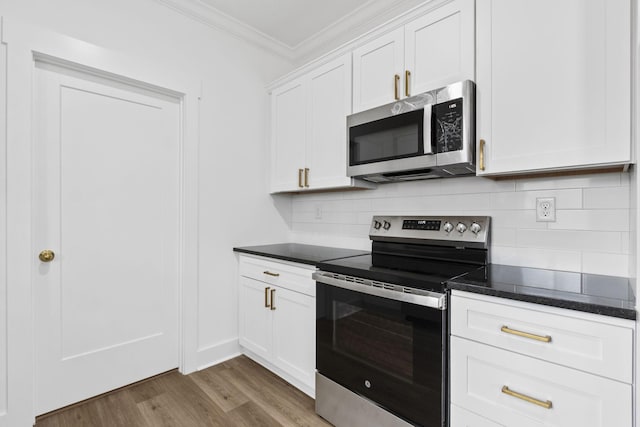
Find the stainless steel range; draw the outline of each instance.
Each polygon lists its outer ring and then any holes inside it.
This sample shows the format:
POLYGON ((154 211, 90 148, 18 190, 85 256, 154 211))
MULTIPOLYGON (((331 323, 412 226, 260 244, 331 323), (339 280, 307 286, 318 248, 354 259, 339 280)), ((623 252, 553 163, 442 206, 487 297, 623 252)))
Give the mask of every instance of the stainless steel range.
POLYGON ((314 276, 317 286, 316 412, 338 427, 406 426, 442 427, 448 424, 447 394, 448 334, 447 292, 445 282, 449 279, 486 266, 489 261, 489 238, 490 218, 483 216, 436 217, 431 216, 375 216, 371 222, 372 254, 340 259, 320 264, 314 276))

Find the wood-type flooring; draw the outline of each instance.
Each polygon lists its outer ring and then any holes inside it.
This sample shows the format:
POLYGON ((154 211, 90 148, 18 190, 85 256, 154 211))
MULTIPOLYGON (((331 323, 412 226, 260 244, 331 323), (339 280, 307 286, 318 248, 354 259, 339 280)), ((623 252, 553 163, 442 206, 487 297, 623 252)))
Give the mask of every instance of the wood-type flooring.
POLYGON ((331 426, 314 412, 314 400, 309 397, 266 369, 244 356, 240 356, 223 363, 185 376, 175 370, 45 415, 37 418, 35 427, 203 427, 214 426, 227 427, 240 426, 244 427, 273 426, 331 426))

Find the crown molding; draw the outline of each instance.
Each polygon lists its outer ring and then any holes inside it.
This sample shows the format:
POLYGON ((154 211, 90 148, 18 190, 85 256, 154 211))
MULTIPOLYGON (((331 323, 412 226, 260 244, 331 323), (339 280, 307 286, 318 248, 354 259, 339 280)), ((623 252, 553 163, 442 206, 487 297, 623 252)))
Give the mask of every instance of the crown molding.
MULTIPOLYGON (((425 1, 418 1, 418 6, 410 8, 406 1, 402 5, 398 5, 399 9, 389 13, 394 14, 392 18, 378 25, 377 20, 368 24, 364 24, 338 36, 330 42, 316 49, 297 51, 300 55, 303 51, 308 56, 296 56, 294 64, 295 68, 290 72, 269 83, 266 87, 268 92, 289 81, 302 76, 311 70, 352 51, 359 47, 424 15, 438 8, 450 3, 455 0, 429 0, 425 1), (372 29, 369 25, 375 25, 372 29), (344 38, 348 41, 343 42, 344 38)), ((299 48, 305 46, 300 44, 299 48)))
POLYGON ((298 67, 309 62, 323 61, 328 57, 360 44, 376 35, 403 24, 412 18, 448 3, 453 0, 370 0, 350 13, 294 46, 290 46, 225 13, 201 0, 152 0, 189 18, 243 40, 253 45, 264 49, 291 62, 294 66, 298 67))
POLYGON ((221 30, 238 38, 265 49, 290 61, 294 59, 294 50, 289 46, 250 26, 199 0, 154 0, 155 2, 167 7, 183 15, 215 29, 221 30))
POLYGON ((301 42, 293 48, 293 56, 297 63, 304 63, 362 35, 419 6, 434 1, 416 0, 370 0, 332 24, 301 42))

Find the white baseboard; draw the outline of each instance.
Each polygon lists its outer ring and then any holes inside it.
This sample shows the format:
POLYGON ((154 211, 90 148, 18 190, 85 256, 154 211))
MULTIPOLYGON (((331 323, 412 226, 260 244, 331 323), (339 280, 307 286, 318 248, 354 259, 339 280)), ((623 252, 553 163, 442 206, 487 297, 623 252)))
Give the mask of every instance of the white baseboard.
POLYGON ((242 354, 242 351, 237 338, 218 343, 198 350, 197 357, 197 370, 201 370, 220 363, 242 354))

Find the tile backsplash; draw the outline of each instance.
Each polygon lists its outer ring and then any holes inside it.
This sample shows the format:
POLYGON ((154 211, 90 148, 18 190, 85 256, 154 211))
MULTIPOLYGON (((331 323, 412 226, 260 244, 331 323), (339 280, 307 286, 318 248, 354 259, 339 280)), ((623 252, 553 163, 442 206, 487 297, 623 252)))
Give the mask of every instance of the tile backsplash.
POLYGON ((369 249, 368 230, 373 215, 486 215, 492 216, 491 253, 493 263, 622 276, 629 276, 630 226, 630 202, 629 173, 607 173, 547 178, 524 178, 501 180, 473 177, 466 177, 385 184, 374 190, 307 194, 294 195, 292 202, 292 222, 293 240, 300 243, 369 249), (535 205, 537 197, 556 197, 556 222, 537 222, 535 205))

